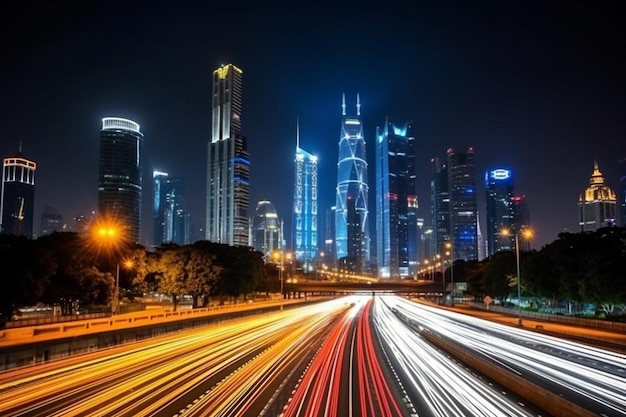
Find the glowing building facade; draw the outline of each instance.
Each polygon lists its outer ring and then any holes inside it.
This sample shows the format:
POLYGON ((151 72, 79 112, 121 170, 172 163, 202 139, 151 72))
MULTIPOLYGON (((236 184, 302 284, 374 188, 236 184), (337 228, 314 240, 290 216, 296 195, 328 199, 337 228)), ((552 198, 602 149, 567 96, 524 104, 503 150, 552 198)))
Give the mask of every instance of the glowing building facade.
POLYGON ((3 159, 2 187, 0 197, 0 230, 2 234, 9 234, 26 236, 33 239, 34 209, 35 179, 35 173, 37 166, 35 162, 22 156, 21 149, 17 155, 3 159))
POLYGON ((448 178, 450 205, 450 229, 454 256, 454 260, 462 259, 467 261, 478 259, 478 242, 476 180, 475 173, 474 152, 473 148, 469 148, 464 152, 460 153, 451 148, 447 150, 448 163, 448 178))
POLYGON ((436 254, 445 253, 445 243, 450 240, 450 205, 448 179, 448 166, 437 157, 431 159, 432 172, 431 185, 431 214, 433 226, 431 235, 429 253, 436 254))
POLYGON ((487 256, 490 256, 497 252, 513 250, 515 247, 513 233, 503 234, 503 230, 509 230, 515 227, 513 206, 514 188, 512 171, 508 169, 498 168, 499 169, 488 170, 485 174, 486 200, 487 236, 487 256))
POLYGON ((262 253, 266 262, 272 259, 273 254, 277 251, 282 251, 281 223, 274 205, 269 200, 262 200, 257 203, 254 217, 252 223, 252 245, 255 250, 262 253))
POLYGON ((155 247, 159 246, 164 243, 175 243, 179 245, 185 245, 190 243, 190 223, 189 214, 185 212, 185 195, 186 181, 182 178, 170 178, 166 172, 153 171, 154 196, 153 203, 153 224, 154 228, 153 237, 153 243, 155 247))
POLYGON ((121 226, 127 240, 136 243, 140 243, 141 231, 142 162, 143 158, 143 134, 140 130, 140 125, 131 120, 114 117, 102 118, 102 128, 100 138, 98 207, 98 216, 114 221, 121 226))
POLYGON ((593 231, 603 227, 615 226, 616 222, 616 203, 617 201, 615 193, 605 184, 604 178, 599 170, 597 162, 594 162, 594 169, 590 181, 589 187, 580 195, 578 204, 579 210, 579 224, 582 231, 593 231))
POLYGON ((241 135, 242 91, 242 71, 231 63, 213 71, 212 106, 212 134, 211 141, 208 145, 206 223, 206 239, 213 242, 246 247, 249 243, 249 174, 250 162, 246 138, 241 135))
POLYGON ((399 127, 394 125, 387 119, 383 128, 377 128, 376 137, 376 259, 379 278, 400 279, 414 274, 417 265, 419 240, 418 229, 418 203, 416 191, 416 146, 411 124, 407 123, 399 127))
POLYGON ((293 216, 294 244, 295 258, 302 266, 304 272, 310 272, 314 270, 316 265, 318 246, 318 163, 317 156, 311 154, 300 147, 299 132, 298 127, 296 151, 294 163, 295 167, 293 216))
POLYGON ((339 144, 336 198, 335 235, 336 258, 339 263, 342 258, 348 257, 348 251, 349 241, 353 246, 358 238, 359 251, 362 255, 358 265, 353 265, 352 269, 358 273, 363 272, 370 259, 370 251, 367 167, 366 149, 360 112, 360 100, 357 94, 356 116, 346 116, 345 94, 342 101, 342 114, 341 135, 339 144), (359 220, 360 227, 356 236, 348 236, 349 231, 348 224, 348 200, 351 200, 359 220))

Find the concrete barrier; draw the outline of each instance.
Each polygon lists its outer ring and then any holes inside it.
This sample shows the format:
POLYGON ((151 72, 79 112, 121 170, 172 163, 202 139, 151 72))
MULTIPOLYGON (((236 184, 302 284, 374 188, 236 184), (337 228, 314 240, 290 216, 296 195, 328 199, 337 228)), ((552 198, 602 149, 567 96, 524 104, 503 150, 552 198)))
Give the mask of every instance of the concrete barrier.
POLYGON ((470 367, 477 370, 508 390, 515 393, 521 397, 541 408, 555 417, 597 417, 597 414, 591 412, 523 378, 499 366, 493 364, 478 355, 473 354, 446 339, 427 330, 424 330, 419 333, 432 343, 444 350, 470 367))

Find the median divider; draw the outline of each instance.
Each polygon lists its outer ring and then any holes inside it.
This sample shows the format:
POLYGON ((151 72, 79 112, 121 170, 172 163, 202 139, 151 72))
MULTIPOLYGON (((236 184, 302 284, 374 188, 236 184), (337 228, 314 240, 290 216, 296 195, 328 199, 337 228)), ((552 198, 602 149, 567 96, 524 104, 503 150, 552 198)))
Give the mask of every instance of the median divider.
POLYGON ((470 367, 482 373, 495 382, 546 411, 555 417, 597 417, 597 414, 591 412, 533 383, 514 373, 494 364, 478 355, 469 352, 453 343, 449 340, 428 330, 421 330, 420 333, 423 337, 435 345, 444 350, 470 367))

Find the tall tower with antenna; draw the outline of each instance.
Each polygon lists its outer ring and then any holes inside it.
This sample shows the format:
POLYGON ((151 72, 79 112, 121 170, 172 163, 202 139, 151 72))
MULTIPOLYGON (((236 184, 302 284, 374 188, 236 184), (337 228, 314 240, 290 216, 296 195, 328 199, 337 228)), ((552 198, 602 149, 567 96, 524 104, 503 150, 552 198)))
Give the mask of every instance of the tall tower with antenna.
POLYGON ((356 99, 356 116, 347 116, 345 94, 342 95, 342 116, 337 169, 336 205, 335 226, 336 257, 341 267, 356 273, 363 273, 370 260, 369 216, 368 207, 368 188, 366 149, 360 112, 361 108, 360 99, 358 93, 356 99), (348 227, 348 223, 352 224, 357 223, 359 227, 348 227))

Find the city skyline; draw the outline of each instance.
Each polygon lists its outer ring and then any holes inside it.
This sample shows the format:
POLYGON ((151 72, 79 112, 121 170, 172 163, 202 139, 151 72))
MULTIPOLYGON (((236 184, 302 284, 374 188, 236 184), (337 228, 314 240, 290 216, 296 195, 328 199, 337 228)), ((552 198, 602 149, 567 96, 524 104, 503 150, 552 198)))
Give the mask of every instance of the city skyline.
MULTIPOLYGON (((625 156, 623 29, 611 7, 543 5, 470 6, 451 3, 390 10, 364 9, 357 11, 359 24, 344 19, 354 11, 342 6, 330 13, 309 4, 304 22, 300 9, 243 7, 205 30, 199 22, 214 9, 174 10, 148 10, 136 5, 119 9, 85 5, 73 10, 16 6, 4 14, 16 22, 3 28, 4 39, 16 40, 15 45, 2 44, 10 65, 1 70, 4 135, 1 147, 2 157, 15 154, 21 141, 24 155, 37 162, 35 224, 44 206, 53 207, 67 219, 97 209, 97 166, 99 119, 111 115, 136 120, 146 134, 144 178, 155 169, 163 169, 188 179, 192 225, 204 225, 206 178, 206 146, 211 134, 211 72, 221 64, 232 62, 245 70, 242 132, 248 139, 251 164, 250 208, 263 198, 274 202, 279 216, 290 222, 293 180, 292 121, 299 115, 303 128, 301 134, 311 152, 319 156, 320 214, 334 204, 340 95, 361 96, 363 129, 368 155, 373 155, 375 130, 385 118, 414 121, 417 146, 419 216, 430 222, 430 158, 444 158, 446 149, 474 147, 478 174, 495 165, 510 167, 516 174, 516 192, 526 195, 537 237, 532 245, 535 249, 556 239, 563 229, 578 232, 577 198, 588 182, 590 164, 597 159, 609 187, 618 190, 620 168, 617 162, 625 156), (242 29, 232 37, 216 40, 210 35, 237 22, 242 29), (47 14, 58 18, 55 31, 45 23, 47 14), (397 18, 409 15, 414 21, 399 25, 397 18), (276 77, 276 68, 289 68, 283 76, 276 77), (314 59, 299 63, 300 52, 314 59), (372 29, 366 33, 356 32, 363 25, 372 29), (116 58, 103 63, 101 56, 116 58)), ((150 223, 150 194, 144 183, 143 228, 150 223)), ((478 212, 484 214, 484 197, 478 195, 478 212)))

